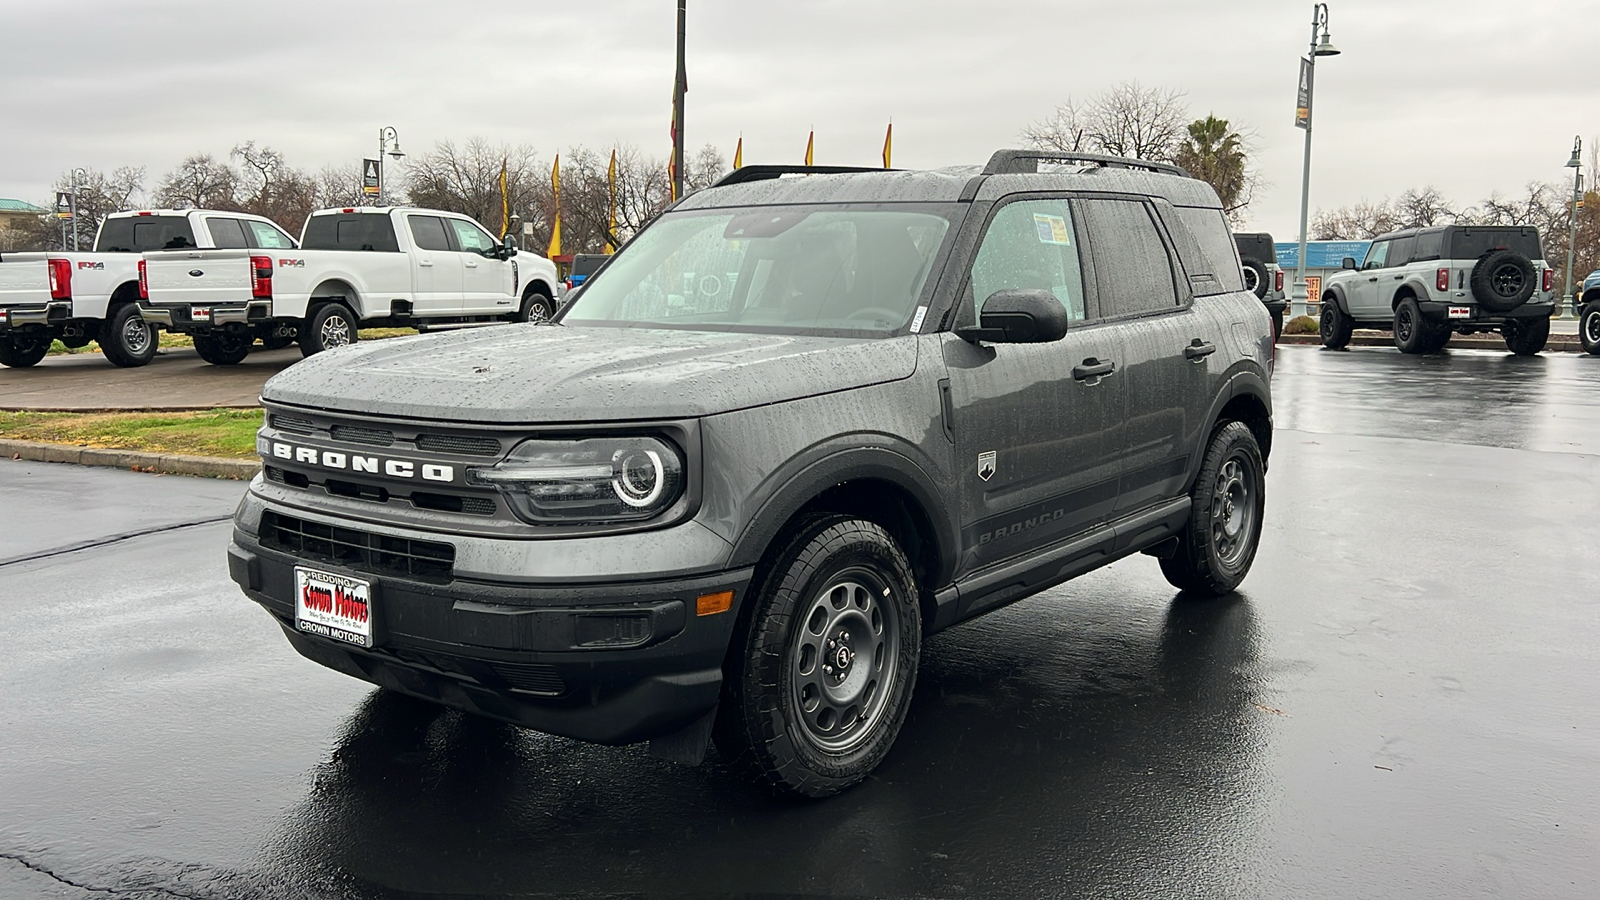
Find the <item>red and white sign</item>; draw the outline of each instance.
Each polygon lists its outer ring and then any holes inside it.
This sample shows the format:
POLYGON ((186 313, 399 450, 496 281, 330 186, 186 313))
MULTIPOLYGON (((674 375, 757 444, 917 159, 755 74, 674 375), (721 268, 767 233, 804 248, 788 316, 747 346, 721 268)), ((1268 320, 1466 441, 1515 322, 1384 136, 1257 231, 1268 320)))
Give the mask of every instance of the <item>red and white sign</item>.
POLYGON ((1452 306, 1448 308, 1447 317, 1453 319, 1459 319, 1470 318, 1471 314, 1471 308, 1464 306, 1452 306))
POLYGON ((364 647, 373 646, 371 584, 367 580, 296 566, 296 628, 300 631, 364 647))

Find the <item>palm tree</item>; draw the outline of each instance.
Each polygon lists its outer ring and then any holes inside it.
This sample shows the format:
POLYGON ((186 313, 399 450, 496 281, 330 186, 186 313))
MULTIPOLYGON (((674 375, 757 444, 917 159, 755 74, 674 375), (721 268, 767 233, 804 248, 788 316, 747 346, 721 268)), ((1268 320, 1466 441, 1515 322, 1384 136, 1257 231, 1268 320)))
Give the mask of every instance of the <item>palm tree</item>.
POLYGON ((1234 218, 1250 203, 1254 177, 1247 171, 1248 154, 1243 135, 1230 128, 1229 122, 1209 114, 1187 126, 1188 137, 1179 148, 1174 161, 1195 176, 1211 185, 1220 197, 1225 213, 1234 218))

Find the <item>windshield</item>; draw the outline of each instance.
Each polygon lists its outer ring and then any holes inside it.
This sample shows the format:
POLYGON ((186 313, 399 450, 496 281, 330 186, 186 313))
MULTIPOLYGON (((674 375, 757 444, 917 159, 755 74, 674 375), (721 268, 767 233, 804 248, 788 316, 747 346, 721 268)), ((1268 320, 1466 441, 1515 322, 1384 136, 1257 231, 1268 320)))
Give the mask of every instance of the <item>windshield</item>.
POLYGON ((885 335, 906 327, 918 313, 926 284, 957 209, 949 205, 876 204, 714 209, 669 214, 639 234, 599 275, 589 280, 560 320, 566 324, 681 328, 695 330, 841 335, 885 335))

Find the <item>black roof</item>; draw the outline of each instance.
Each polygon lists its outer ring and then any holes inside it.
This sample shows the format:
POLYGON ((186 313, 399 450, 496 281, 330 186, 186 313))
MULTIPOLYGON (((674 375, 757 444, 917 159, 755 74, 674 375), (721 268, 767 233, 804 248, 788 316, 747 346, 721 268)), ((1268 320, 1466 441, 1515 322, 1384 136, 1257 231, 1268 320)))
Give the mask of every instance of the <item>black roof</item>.
POLYGON ((1533 226, 1499 225, 1478 225, 1451 224, 1408 228, 1380 234, 1370 240, 1376 241, 1396 239, 1416 235, 1437 233, 1449 235, 1458 234, 1485 234, 1490 233, 1531 235, 1537 237, 1537 228, 1533 226))

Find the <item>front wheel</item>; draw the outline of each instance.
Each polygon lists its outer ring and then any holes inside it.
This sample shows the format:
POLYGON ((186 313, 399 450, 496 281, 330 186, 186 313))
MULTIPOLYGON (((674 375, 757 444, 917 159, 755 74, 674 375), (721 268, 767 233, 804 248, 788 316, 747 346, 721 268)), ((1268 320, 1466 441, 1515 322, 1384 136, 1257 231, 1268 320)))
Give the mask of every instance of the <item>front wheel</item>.
POLYGON ((1519 356, 1532 356, 1542 351, 1548 342, 1551 321, 1546 317, 1538 317, 1533 319, 1515 319, 1507 321, 1503 328, 1503 335, 1508 350, 1519 356))
POLYGON ((125 303, 111 310, 99 331, 98 339, 105 358, 115 366, 127 368, 144 366, 152 360, 158 348, 157 331, 142 318, 138 306, 132 303, 125 303))
POLYGON ((553 300, 544 294, 535 290, 529 292, 524 299, 516 320, 522 322, 541 323, 549 320, 555 315, 555 306, 553 300))
POLYGON ((25 368, 34 366, 46 356, 53 340, 47 332, 31 331, 14 331, 9 334, 0 336, 0 365, 13 368, 25 368))
POLYGON ((359 339, 357 331, 357 319, 347 306, 334 302, 317 307, 309 317, 298 338, 303 356, 307 357, 331 348, 353 344, 359 339))
POLYGON ((748 627, 730 654, 714 735, 720 754, 781 791, 811 797, 828 796, 863 780, 885 757, 906 716, 918 666, 922 628, 916 581, 906 557, 892 536, 878 524, 833 514, 809 520, 794 532, 749 599, 748 627))
POLYGON ((1583 307, 1580 317, 1579 334, 1583 349, 1591 355, 1600 355, 1600 300, 1593 300, 1583 307))
POLYGON ((193 341, 198 354, 207 363, 219 366, 232 366, 241 362, 248 356, 253 339, 250 335, 227 332, 211 332, 194 335, 193 341))
POLYGON ((1181 590, 1219 597, 1232 591, 1243 581, 1256 555, 1264 513, 1264 466, 1257 440, 1248 426, 1236 421, 1223 425, 1213 434, 1190 496, 1192 503, 1188 521, 1178 537, 1178 547, 1172 555, 1161 560, 1161 569, 1168 582, 1181 590))
POLYGON ((1323 300, 1320 317, 1319 332, 1323 346, 1328 349, 1344 349, 1349 343, 1353 334, 1353 322, 1348 315, 1343 312, 1335 301, 1330 298, 1323 300))

